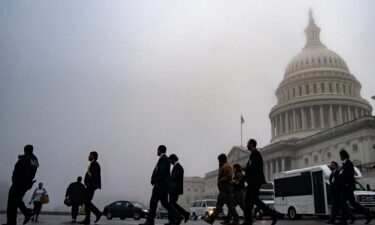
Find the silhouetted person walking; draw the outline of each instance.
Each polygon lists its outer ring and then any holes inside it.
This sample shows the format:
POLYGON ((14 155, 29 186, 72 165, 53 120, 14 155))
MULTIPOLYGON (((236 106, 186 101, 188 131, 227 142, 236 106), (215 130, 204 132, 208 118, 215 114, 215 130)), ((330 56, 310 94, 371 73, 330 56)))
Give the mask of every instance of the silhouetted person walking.
POLYGON ((239 225, 239 217, 233 205, 232 198, 232 194, 233 190, 232 183, 233 172, 232 168, 228 162, 227 163, 227 158, 225 154, 221 154, 218 156, 219 166, 219 171, 217 183, 219 191, 219 194, 217 198, 216 208, 214 209, 212 214, 207 217, 203 217, 204 221, 210 224, 213 224, 219 213, 223 213, 223 206, 227 204, 228 210, 228 215, 231 215, 233 218, 231 225, 239 225))
POLYGON ((31 221, 36 222, 38 221, 38 218, 42 208, 42 200, 47 194, 47 192, 43 186, 43 183, 39 183, 37 188, 35 189, 33 193, 30 201, 29 204, 33 203, 34 206, 31 221))
MULTIPOLYGON (((354 208, 359 212, 361 212, 366 218, 365 224, 369 224, 371 221, 371 213, 358 203, 356 201, 354 196, 354 192, 356 188, 355 179, 355 175, 354 166, 352 162, 350 161, 348 152, 343 149, 339 153, 340 157, 343 162, 343 164, 339 174, 340 181, 342 182, 342 190, 340 196, 340 205, 341 213, 340 224, 347 224, 347 216, 351 214, 347 205, 347 201, 354 208)), ((353 224, 356 219, 354 217, 350 220, 353 224)))
MULTIPOLYGON (((244 197, 245 181, 241 166, 238 164, 234 164, 233 167, 234 176, 231 183, 232 183, 233 187, 232 199, 233 205, 235 209, 235 211, 237 206, 239 206, 244 212, 244 197)), ((228 214, 225 219, 221 224, 228 224, 233 216, 229 213, 228 214)))
POLYGON ((254 204, 261 210, 266 214, 271 216, 272 220, 272 225, 276 224, 277 220, 277 215, 275 211, 270 209, 268 206, 259 199, 260 189, 262 185, 266 183, 263 171, 263 159, 260 153, 256 148, 257 144, 256 140, 250 139, 248 142, 247 147, 250 152, 250 157, 245 169, 245 180, 247 184, 245 196, 245 209, 244 214, 245 220, 244 225, 249 225, 253 224, 253 216, 252 212, 254 204))
MULTIPOLYGON (((171 174, 172 187, 170 191, 169 198, 170 203, 184 218, 186 223, 190 216, 190 213, 188 212, 184 209, 177 203, 179 196, 183 194, 183 188, 184 170, 180 163, 179 164, 178 157, 174 154, 173 154, 168 157, 170 161, 173 166, 171 174)), ((179 224, 181 223, 181 219, 175 221, 171 218, 169 218, 169 220, 174 222, 174 223, 179 224)))
POLYGON ((337 216, 340 212, 340 196, 342 189, 340 180, 338 167, 338 163, 333 161, 334 162, 331 162, 330 168, 332 172, 329 179, 330 186, 329 190, 331 194, 332 205, 331 210, 331 214, 330 219, 325 223, 331 224, 335 224, 335 221, 337 216))
POLYGON ((27 209, 23 201, 23 197, 28 190, 31 189, 34 182, 33 180, 37 171, 39 165, 37 157, 33 153, 33 145, 26 145, 24 148, 24 155, 20 155, 18 158, 18 161, 15 165, 12 177, 12 184, 9 191, 7 206, 7 223, 4 225, 16 225, 17 215, 17 207, 25 215, 24 224, 29 222, 32 215, 32 209, 27 209))
POLYGON ((169 159, 166 155, 166 151, 167 149, 164 145, 160 145, 157 150, 157 155, 160 157, 153 172, 151 179, 151 183, 153 187, 152 193, 150 201, 150 210, 145 223, 140 225, 154 225, 154 219, 156 215, 157 206, 159 201, 160 201, 163 207, 168 211, 169 217, 171 219, 170 224, 174 224, 176 220, 180 220, 180 216, 176 209, 169 203, 168 198, 168 194, 171 188, 170 167, 170 163, 169 159))
POLYGON ((95 214, 96 218, 95 223, 99 221, 102 215, 102 213, 92 202, 95 192, 97 189, 101 189, 101 169, 99 164, 97 161, 98 157, 98 153, 96 151, 92 151, 89 155, 88 160, 91 162, 89 166, 85 176, 84 181, 86 187, 85 192, 85 197, 84 201, 85 205, 85 219, 79 223, 82 224, 90 224, 90 213, 92 212, 95 214))
POLYGON ((67 189, 65 197, 70 199, 71 201, 71 209, 72 219, 72 223, 75 223, 76 221, 79 210, 79 208, 83 203, 84 201, 85 187, 82 183, 82 177, 78 176, 77 181, 70 184, 67 189))

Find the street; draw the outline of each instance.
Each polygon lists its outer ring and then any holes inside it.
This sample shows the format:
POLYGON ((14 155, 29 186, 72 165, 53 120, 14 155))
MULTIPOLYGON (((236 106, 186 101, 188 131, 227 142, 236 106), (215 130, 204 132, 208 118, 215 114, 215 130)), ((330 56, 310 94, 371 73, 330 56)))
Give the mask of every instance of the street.
MULTIPOLYGON (((70 216, 61 216, 41 215, 38 223, 31 222, 28 224, 35 225, 39 224, 42 225, 62 225, 71 224, 70 216)), ((300 220, 286 220, 288 219, 279 220, 277 224, 280 225, 289 225, 293 224, 294 225, 298 224, 309 225, 318 225, 325 224, 324 221, 326 220, 319 220, 316 218, 307 218, 300 220)), ((118 219, 107 220, 104 216, 98 223, 98 225, 109 225, 116 224, 133 225, 137 225, 144 222, 144 219, 138 220, 138 221, 131 219, 122 220, 118 219)), ((185 224, 190 225, 206 225, 205 221, 199 220, 195 221, 189 221, 185 224)), ((261 225, 267 225, 272 222, 269 220, 262 220, 257 222, 254 224, 261 225)), ((6 215, 1 213, 0 218, 0 224, 6 223, 6 215)), ((164 225, 168 220, 156 220, 154 224, 160 225, 164 225)), ((22 224, 23 220, 23 216, 19 214, 18 217, 18 225, 22 224)), ((354 224, 364 224, 364 220, 360 219, 354 224)), ((220 225, 220 221, 216 221, 214 225, 220 225)), ((92 222, 94 219, 92 217, 92 222)), ((83 218, 81 217, 79 220, 83 218)), ((373 222, 370 224, 374 224, 373 222)))

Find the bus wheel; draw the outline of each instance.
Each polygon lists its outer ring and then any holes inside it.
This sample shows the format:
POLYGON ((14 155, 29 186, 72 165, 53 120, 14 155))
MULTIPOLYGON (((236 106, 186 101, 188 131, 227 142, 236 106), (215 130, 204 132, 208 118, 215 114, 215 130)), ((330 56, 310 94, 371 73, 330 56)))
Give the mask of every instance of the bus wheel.
POLYGON ((293 220, 298 219, 301 217, 297 214, 295 207, 294 209, 294 207, 290 207, 288 210, 288 217, 291 219, 295 219, 293 220))

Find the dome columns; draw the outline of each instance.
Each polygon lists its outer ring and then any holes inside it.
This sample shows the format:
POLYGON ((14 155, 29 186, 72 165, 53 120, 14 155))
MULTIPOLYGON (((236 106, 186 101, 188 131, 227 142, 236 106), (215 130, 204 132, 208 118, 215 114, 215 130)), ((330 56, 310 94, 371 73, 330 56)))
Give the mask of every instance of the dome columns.
POLYGON ((291 109, 286 110, 273 115, 271 118, 272 124, 272 141, 279 139, 279 137, 284 137, 294 133, 309 132, 312 134, 324 129, 332 127, 358 118, 370 114, 370 111, 361 107, 357 106, 341 104, 321 104, 317 105, 303 106, 291 109))

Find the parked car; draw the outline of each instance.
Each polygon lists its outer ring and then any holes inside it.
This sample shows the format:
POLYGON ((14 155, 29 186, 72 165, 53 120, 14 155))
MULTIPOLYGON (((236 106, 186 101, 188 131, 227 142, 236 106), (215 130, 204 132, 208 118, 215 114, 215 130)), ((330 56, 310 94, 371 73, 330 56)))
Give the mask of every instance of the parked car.
POLYGON ((168 211, 163 207, 159 207, 156 212, 156 218, 161 219, 168 218, 168 211))
POLYGON ((136 220, 138 220, 141 218, 146 218, 148 213, 148 209, 143 205, 141 203, 128 201, 116 201, 109 205, 104 208, 103 213, 109 221, 113 218, 119 218, 123 220, 127 218, 132 218, 136 220))
POLYGON ((197 219, 202 217, 205 216, 211 215, 216 206, 216 202, 218 202, 214 199, 205 199, 203 200, 197 200, 193 201, 190 208, 190 212, 192 219, 196 220, 197 219))

